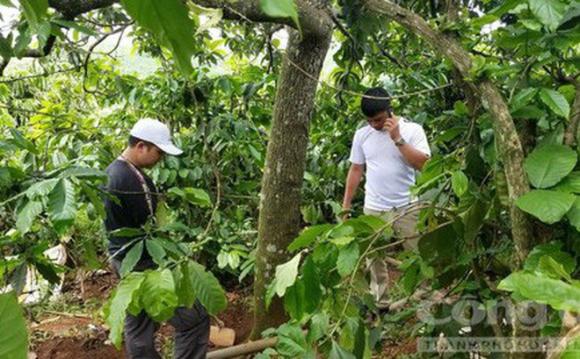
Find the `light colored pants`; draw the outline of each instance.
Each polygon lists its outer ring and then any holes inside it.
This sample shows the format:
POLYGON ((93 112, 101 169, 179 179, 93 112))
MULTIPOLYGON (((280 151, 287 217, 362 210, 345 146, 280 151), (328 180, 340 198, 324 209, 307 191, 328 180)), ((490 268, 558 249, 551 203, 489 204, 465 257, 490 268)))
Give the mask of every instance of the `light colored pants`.
MULTIPOLYGON (((376 216, 388 222, 398 217, 393 224, 394 237, 398 240, 409 238, 401 244, 405 250, 410 250, 417 251, 417 246, 419 238, 417 228, 417 224, 419 212, 416 207, 419 203, 413 203, 403 207, 385 211, 378 211, 367 208, 364 208, 364 214, 376 216)), ((367 259, 367 267, 370 272, 370 291, 374 298, 378 308, 387 308, 389 304, 387 289, 388 289, 389 279, 388 264, 380 256, 372 259, 367 259)))

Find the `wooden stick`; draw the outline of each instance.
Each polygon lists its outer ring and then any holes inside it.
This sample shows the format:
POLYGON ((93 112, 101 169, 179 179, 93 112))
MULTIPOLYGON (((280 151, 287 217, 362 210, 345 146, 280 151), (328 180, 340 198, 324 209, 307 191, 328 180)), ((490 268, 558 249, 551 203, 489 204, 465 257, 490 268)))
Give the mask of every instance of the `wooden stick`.
POLYGON ((232 347, 212 351, 207 353, 206 359, 221 359, 230 358, 234 357, 253 353, 261 351, 267 348, 275 346, 277 342, 277 338, 268 338, 237 345, 232 347))

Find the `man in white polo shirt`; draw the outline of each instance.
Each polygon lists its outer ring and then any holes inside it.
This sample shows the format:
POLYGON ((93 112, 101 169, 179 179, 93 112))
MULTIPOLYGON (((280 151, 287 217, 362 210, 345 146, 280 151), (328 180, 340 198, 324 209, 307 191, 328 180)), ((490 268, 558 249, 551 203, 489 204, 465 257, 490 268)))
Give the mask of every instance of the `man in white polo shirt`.
MULTIPOLYGON (((408 238, 403 244, 403 248, 415 250, 418 242, 416 227, 418 212, 413 206, 417 200, 411 195, 410 188, 415 182, 415 172, 421 169, 430 156, 430 150, 424 130, 420 125, 393 114, 387 91, 381 88, 368 89, 361 102, 361 108, 369 124, 357 130, 354 136, 350 157, 351 166, 347 176, 343 202, 343 210, 350 212, 351 203, 366 168, 364 214, 379 216, 388 221, 393 218, 398 218, 393 224, 394 233, 399 239, 408 238)), ((370 263, 371 283, 371 291, 374 296, 379 309, 388 308, 387 288, 388 276, 387 266, 384 260, 377 258, 370 263)))

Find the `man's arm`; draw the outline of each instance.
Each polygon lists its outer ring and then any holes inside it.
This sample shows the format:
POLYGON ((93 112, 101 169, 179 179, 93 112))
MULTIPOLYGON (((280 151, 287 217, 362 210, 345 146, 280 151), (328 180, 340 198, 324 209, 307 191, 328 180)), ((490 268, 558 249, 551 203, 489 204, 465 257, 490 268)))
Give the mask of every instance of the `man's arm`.
POLYGON ((405 143, 397 146, 399 150, 407 162, 415 169, 420 171, 423 167, 426 162, 429 158, 429 156, 423 152, 415 148, 409 143, 405 143))
POLYGON ((352 199, 354 196, 361 180, 364 170, 364 164, 358 164, 352 163, 347 176, 345 190, 343 200, 342 208, 345 210, 350 210, 351 206, 352 199))
MULTIPOLYGON (((383 128, 388 131, 391 138, 395 143, 406 161, 410 165, 415 169, 420 171, 423 167, 426 161, 430 158, 429 154, 416 148, 413 144, 406 142, 408 139, 402 138, 399 125, 399 118, 394 116, 387 119, 383 128)), ((421 131, 423 139, 418 143, 424 143, 427 151, 429 151, 426 138, 423 132, 421 131)))

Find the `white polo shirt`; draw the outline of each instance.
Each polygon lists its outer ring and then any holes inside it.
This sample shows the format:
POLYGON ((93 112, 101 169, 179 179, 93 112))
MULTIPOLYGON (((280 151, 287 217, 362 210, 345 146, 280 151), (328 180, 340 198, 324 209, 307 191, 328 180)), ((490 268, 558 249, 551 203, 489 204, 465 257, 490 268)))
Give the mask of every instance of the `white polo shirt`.
MULTIPOLYGON (((368 125, 357 130, 354 137, 349 160, 354 164, 366 164, 365 198, 364 203, 365 208, 380 211, 390 210, 394 207, 400 207, 408 204, 413 201, 409 188, 415 183, 415 169, 410 165, 406 161, 387 131, 378 131, 368 125)), ((431 154, 425 133, 421 125, 406 120, 400 116, 399 121, 400 132, 403 139, 416 149, 430 156, 431 154)))

